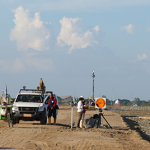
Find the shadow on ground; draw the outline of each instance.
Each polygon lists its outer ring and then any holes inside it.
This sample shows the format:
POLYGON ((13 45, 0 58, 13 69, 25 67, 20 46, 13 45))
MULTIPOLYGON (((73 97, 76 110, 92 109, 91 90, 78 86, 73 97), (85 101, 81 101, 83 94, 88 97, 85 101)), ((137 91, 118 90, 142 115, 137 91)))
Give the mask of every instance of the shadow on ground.
POLYGON ((134 121, 127 118, 128 117, 132 117, 130 116, 122 116, 125 123, 126 122, 128 124, 131 129, 136 131, 140 134, 143 139, 149 141, 150 143, 150 137, 148 137, 143 131, 142 132, 140 128, 136 128, 133 126, 138 125, 138 123, 134 121))
MULTIPOLYGON (((70 125, 58 123, 57 122, 55 126, 70 127, 70 125)), ((52 122, 50 125, 46 124, 43 126, 54 126, 54 124, 52 122)), ((33 125, 42 125, 39 123, 33 123, 33 125)))
POLYGON ((15 149, 17 148, 9 147, 0 147, 0 149, 15 149))

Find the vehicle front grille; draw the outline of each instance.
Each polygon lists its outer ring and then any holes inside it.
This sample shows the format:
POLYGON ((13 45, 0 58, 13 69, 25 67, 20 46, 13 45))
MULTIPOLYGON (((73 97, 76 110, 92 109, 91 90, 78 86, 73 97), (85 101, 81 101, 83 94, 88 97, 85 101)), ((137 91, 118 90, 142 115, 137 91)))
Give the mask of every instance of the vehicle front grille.
POLYGON ((19 107, 19 112, 22 113, 35 113, 37 111, 37 107, 19 107))

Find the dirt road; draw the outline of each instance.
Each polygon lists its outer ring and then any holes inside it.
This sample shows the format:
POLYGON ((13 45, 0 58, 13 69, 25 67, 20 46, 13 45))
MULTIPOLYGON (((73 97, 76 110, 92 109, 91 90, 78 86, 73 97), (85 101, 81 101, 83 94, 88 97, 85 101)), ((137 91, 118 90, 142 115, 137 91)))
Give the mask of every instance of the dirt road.
MULTIPOLYGON (((37 150, 56 150, 54 149, 61 150, 150 150, 150 143, 147 141, 142 139, 138 133, 134 130, 131 130, 122 119, 119 114, 109 111, 104 111, 104 115, 107 120, 114 129, 104 129, 100 128, 86 129, 77 129, 74 127, 72 131, 70 128, 71 112, 71 108, 67 107, 60 107, 59 114, 57 120, 57 125, 40 125, 39 121, 30 122, 26 122, 22 121, 18 124, 14 125, 14 128, 7 128, 5 121, 0 121, 0 149, 8 149, 25 150, 23 149, 30 150, 28 149, 37 150)), ((90 117, 99 112, 97 111, 91 110, 86 112, 86 118, 90 117)), ((74 120, 76 123, 77 115, 76 108, 74 108, 74 120)), ((106 124, 104 120, 102 120, 102 124, 106 124)))

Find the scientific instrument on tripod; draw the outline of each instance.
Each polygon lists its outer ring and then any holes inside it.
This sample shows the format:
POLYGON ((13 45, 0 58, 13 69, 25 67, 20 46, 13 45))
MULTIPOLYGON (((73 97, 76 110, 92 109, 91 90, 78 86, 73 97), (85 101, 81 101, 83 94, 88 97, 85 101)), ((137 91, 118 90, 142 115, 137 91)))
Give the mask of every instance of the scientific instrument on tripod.
MULTIPOLYGON (((106 98, 95 98, 95 108, 98 108, 99 110, 99 114, 96 119, 93 125, 93 128, 95 126, 96 122, 98 122, 97 125, 97 129, 101 124, 101 120, 102 116, 103 118, 111 129, 112 129, 112 128, 104 116, 102 110, 104 108, 106 108, 106 98)), ((91 96, 90 99, 92 98, 91 96)))

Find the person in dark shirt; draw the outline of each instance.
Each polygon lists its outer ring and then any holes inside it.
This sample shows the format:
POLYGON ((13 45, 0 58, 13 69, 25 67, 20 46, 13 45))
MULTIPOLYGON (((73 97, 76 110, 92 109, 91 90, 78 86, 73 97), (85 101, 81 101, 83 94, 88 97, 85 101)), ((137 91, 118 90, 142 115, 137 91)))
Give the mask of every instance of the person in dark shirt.
POLYGON ((57 102, 56 98, 54 98, 52 93, 51 92, 50 97, 48 101, 48 124, 51 124, 51 116, 53 116, 54 120, 54 125, 56 125, 56 110, 55 105, 56 107, 57 102))

